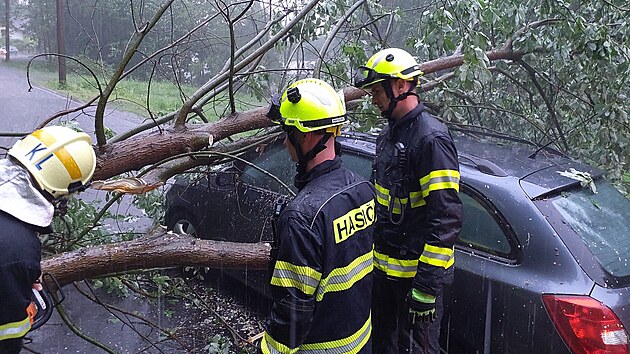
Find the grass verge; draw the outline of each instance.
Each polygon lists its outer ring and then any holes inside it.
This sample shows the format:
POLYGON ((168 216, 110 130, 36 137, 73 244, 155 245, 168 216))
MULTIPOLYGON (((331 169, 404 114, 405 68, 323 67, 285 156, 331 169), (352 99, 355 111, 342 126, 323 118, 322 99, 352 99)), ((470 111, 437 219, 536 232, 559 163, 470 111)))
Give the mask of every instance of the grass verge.
MULTIPOLYGON (((134 113, 146 118, 150 117, 150 112, 156 117, 178 110, 186 99, 198 89, 191 85, 178 85, 172 82, 164 80, 151 80, 149 91, 149 80, 128 79, 118 82, 109 100, 108 106, 120 110, 134 113)), ((65 84, 59 84, 56 60, 35 60, 30 67, 30 76, 33 84, 53 90, 61 94, 84 102, 92 99, 99 94, 99 84, 104 91, 109 78, 101 69, 93 69, 94 73, 99 76, 97 85, 96 79, 83 68, 79 68, 78 65, 68 62, 66 80, 65 84)), ((229 102, 225 93, 221 93, 214 98, 204 108, 204 116, 211 122, 229 113, 229 102)), ((247 110, 266 103, 259 103, 254 97, 240 92, 236 94, 235 104, 238 111, 247 110)), ((28 59, 17 59, 4 64, 26 71, 28 59)))

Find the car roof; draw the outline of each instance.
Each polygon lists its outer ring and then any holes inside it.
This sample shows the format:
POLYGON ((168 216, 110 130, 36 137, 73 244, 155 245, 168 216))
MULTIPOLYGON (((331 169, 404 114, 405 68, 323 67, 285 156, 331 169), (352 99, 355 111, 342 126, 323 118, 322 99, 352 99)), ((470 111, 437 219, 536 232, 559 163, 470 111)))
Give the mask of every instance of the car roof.
MULTIPOLYGON (((510 176, 521 181, 521 186, 531 199, 535 199, 570 188, 579 183, 579 181, 559 174, 559 172, 568 171, 572 168, 578 171, 590 173, 595 179, 603 176, 601 171, 586 164, 575 161, 548 147, 540 146, 526 140, 501 134, 492 133, 476 130, 463 129, 451 126, 450 128, 459 158, 460 164, 474 168, 486 174, 501 177, 506 177, 510 176)), ((373 156, 375 150, 376 138, 374 134, 347 132, 337 139, 345 149, 373 156)))

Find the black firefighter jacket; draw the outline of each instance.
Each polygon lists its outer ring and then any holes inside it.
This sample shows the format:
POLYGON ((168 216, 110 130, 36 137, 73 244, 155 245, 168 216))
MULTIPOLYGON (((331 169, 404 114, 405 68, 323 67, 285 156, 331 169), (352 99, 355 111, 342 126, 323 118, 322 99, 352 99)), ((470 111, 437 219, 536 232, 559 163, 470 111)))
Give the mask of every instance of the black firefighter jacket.
POLYGON ((446 126, 424 110, 424 105, 420 105, 397 121, 391 121, 378 137, 376 155, 372 173, 377 195, 377 221, 374 232, 375 244, 375 267, 391 278, 413 278, 413 286, 424 293, 437 295, 445 283, 452 282, 454 255, 454 247, 461 229, 462 207, 458 194, 460 176, 456 149, 446 126))
POLYGON ((41 245, 35 227, 23 222, 0 210, 0 340, 23 337, 30 329, 30 321, 26 310, 31 301, 32 291, 32 285, 40 276, 41 245))
POLYGON ((278 255, 271 280, 272 296, 274 301, 268 325, 261 344, 262 353, 320 353, 328 350, 335 353, 371 353, 371 320, 370 315, 373 260, 373 247, 372 228, 375 219, 373 186, 361 177, 343 167, 340 158, 324 162, 307 173, 302 180, 305 184, 278 217, 276 236, 279 240, 278 255))

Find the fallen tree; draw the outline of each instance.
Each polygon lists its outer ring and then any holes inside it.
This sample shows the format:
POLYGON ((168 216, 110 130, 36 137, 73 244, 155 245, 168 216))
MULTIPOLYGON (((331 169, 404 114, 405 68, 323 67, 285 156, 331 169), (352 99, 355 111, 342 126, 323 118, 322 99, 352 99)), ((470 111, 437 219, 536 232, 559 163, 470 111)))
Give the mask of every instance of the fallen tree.
POLYGON ((171 233, 161 226, 152 230, 142 237, 129 241, 91 247, 87 247, 47 258, 42 261, 43 272, 48 272, 55 276, 62 286, 80 280, 105 276, 111 274, 126 272, 143 269, 186 265, 219 268, 262 270, 266 269, 269 258, 270 245, 266 243, 247 244, 196 239, 190 236, 171 233))
MULTIPOLYGON (((175 155, 208 148, 214 143, 241 132, 267 127, 272 125, 271 121, 266 117, 267 107, 259 107, 248 111, 236 113, 223 118, 216 122, 159 131, 155 130, 132 136, 120 141, 109 143, 97 149, 97 167, 94 175, 94 179, 104 180, 127 172, 137 170, 175 155), (151 154, 143 153, 151 150, 151 154)), ((460 53, 455 53, 450 56, 422 63, 421 68, 425 75, 445 70, 451 70, 463 64, 464 56, 460 53)), ((487 57, 491 60, 518 60, 527 53, 512 50, 510 42, 499 50, 487 52, 487 57)), ((363 90, 351 87, 347 87, 343 90, 346 102, 352 102, 362 97, 367 93, 363 90)), ((437 84, 453 77, 448 75, 444 78, 440 78, 422 85, 420 89, 426 91, 430 90, 437 84)), ((149 184, 157 182, 148 180, 149 184)))
MULTIPOLYGON (((605 5, 581 0, 570 2, 486 2, 472 8, 466 2, 436 3, 400 2, 405 8, 389 8, 385 1, 326 2, 318 0, 282 3, 272 2, 207 2, 184 9, 188 1, 163 0, 158 2, 133 2, 125 22, 134 24, 132 37, 117 46, 99 40, 92 9, 97 3, 76 1, 73 10, 86 6, 84 32, 95 31, 85 55, 103 65, 105 56, 120 58, 120 62, 101 70, 105 75, 92 74, 94 96, 79 107, 70 107, 42 121, 45 126, 60 117, 69 117, 95 106, 94 128, 98 168, 93 178, 119 192, 144 193, 164 183, 169 178, 193 167, 214 162, 249 145, 264 143, 259 135, 224 143, 236 134, 271 126, 266 114, 265 96, 283 89, 291 80, 308 76, 320 77, 338 87, 348 84, 357 66, 363 64, 372 53, 384 47, 405 45, 421 58, 438 58, 420 64, 424 75, 421 79, 421 98, 437 101, 444 120, 490 128, 494 131, 530 138, 541 146, 554 144, 557 149, 595 158, 621 172, 627 166, 628 126, 627 121, 628 53, 627 10, 607 1, 605 5), (117 83, 131 77, 149 81, 141 104, 146 110, 148 121, 113 137, 107 136, 105 107, 116 97, 117 83), (178 87, 181 104, 154 115, 152 82, 159 78, 178 87), (258 107, 236 108, 243 96, 255 97, 258 107), (195 73, 201 75, 192 92, 182 88, 195 73), (328 37, 318 52, 314 40, 328 37), (312 60, 315 48, 316 68, 303 64, 312 60), (221 118, 216 122, 208 123, 210 115, 221 118), (147 7, 151 3, 163 3, 159 8, 147 7), (159 21, 166 13, 170 21, 159 21)), ((143 269, 189 265, 222 268, 265 269, 269 255, 269 244, 238 244, 194 239, 157 229, 131 241, 93 246, 87 245, 121 239, 85 237, 89 228, 101 226, 92 213, 59 232, 49 244, 56 255, 43 260, 43 270, 54 274, 63 284, 143 269), (85 226, 78 237, 70 235, 85 226)), ((366 92, 348 86, 343 90, 349 111, 359 106, 366 92)), ((27 2, 34 20, 44 17, 38 6, 45 2, 27 2)), ((105 10, 116 10, 107 2, 99 1, 105 10)), ((123 13, 112 13, 110 18, 119 20, 123 13)), ((359 108, 352 118, 362 118, 359 108)))
MULTIPOLYGON (((182 111, 173 112, 164 117, 158 118, 153 127, 147 122, 143 128, 124 133, 95 148, 97 155, 97 166, 94 176, 94 180, 107 180, 128 172, 138 171, 180 155, 184 156, 146 173, 141 182, 131 193, 141 193, 161 185, 169 178, 196 165, 204 164, 204 160, 197 160, 185 154, 205 150, 222 150, 216 143, 239 133, 272 126, 271 121, 266 117, 267 107, 259 107, 243 112, 234 112, 216 122, 192 125, 175 123, 171 129, 162 125, 183 115, 182 111)), ((52 257, 43 261, 44 270, 53 274, 64 284, 79 280, 105 276, 109 274, 141 269, 175 266, 206 266, 216 268, 232 268, 265 269, 269 254, 269 246, 265 244, 242 244, 192 239, 189 237, 168 233, 163 229, 157 229, 142 237, 132 241, 82 249, 52 257)), ((449 73, 421 84, 420 91, 429 91, 444 82, 453 78, 453 70, 464 63, 464 54, 458 49, 452 55, 419 64, 426 75, 445 71, 449 73)), ((500 49, 484 52, 489 61, 505 60, 518 61, 528 53, 514 50, 510 39, 500 49)), ((347 87, 342 91, 349 106, 366 95, 366 91, 352 87, 347 87)), ((528 30, 550 23, 541 22, 529 25, 528 30)), ((190 111, 199 113, 198 109, 190 111)))

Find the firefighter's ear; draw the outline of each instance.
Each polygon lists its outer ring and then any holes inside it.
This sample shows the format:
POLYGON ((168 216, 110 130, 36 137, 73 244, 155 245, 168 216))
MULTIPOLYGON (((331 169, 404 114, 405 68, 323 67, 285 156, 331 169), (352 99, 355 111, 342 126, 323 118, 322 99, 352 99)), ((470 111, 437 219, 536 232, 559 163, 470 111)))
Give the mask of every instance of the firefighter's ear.
POLYGON ((302 141, 307 144, 310 144, 311 142, 311 140, 313 140, 316 134, 312 132, 303 132, 302 135, 302 141))
POLYGON ((395 86, 397 87, 399 93, 400 92, 406 92, 407 90, 407 82, 406 80, 398 79, 397 78, 395 86))

